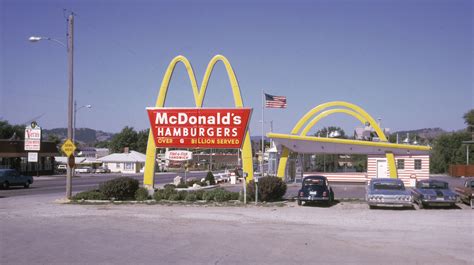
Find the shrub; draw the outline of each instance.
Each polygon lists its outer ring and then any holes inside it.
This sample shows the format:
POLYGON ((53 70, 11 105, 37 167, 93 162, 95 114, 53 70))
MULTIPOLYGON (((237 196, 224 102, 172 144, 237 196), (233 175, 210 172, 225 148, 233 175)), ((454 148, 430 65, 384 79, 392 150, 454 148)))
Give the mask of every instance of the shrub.
POLYGON ((177 201, 181 200, 179 194, 175 193, 176 194, 171 194, 168 199, 168 200, 173 201, 177 201))
POLYGON ((203 194, 206 192, 203 190, 198 190, 193 193, 196 195, 196 199, 199 200, 203 200, 203 194))
POLYGON ((209 201, 215 200, 214 199, 214 191, 210 190, 206 191, 205 191, 202 196, 202 200, 209 201))
POLYGON ((195 179, 190 179, 192 180, 188 180, 186 183, 186 185, 189 187, 191 187, 195 184, 199 184, 200 186, 200 181, 199 181, 195 179))
POLYGON ((157 201, 162 201, 160 200, 165 199, 164 196, 164 190, 162 189, 159 189, 155 190, 155 191, 153 195, 153 198, 157 201))
POLYGON ((90 190, 88 191, 80 192, 73 196, 72 199, 75 200, 107 200, 107 197, 102 193, 97 190, 90 190))
POLYGON ((197 200, 197 197, 195 193, 189 192, 191 193, 188 193, 185 199, 185 200, 189 202, 193 202, 197 200))
POLYGON ((177 194, 177 191, 172 187, 168 187, 164 189, 162 193, 162 199, 167 200, 169 200, 171 195, 177 194))
POLYGON ((135 199, 138 201, 144 201, 148 199, 149 197, 148 190, 146 188, 142 187, 138 189, 135 193, 135 199))
POLYGON ((239 194, 240 196, 239 192, 232 192, 230 193, 231 197, 230 195, 230 200, 239 200, 239 194))
POLYGON ((184 183, 181 183, 177 185, 176 188, 188 188, 188 185, 184 183))
MULTIPOLYGON (((286 183, 283 182, 281 178, 275 177, 263 177, 259 178, 258 185, 258 197, 259 201, 274 201, 281 200, 285 194, 287 189, 286 183)), ((255 184, 254 179, 248 183, 247 188, 247 193, 249 197, 253 200, 255 199, 255 184)))
POLYGON ((201 182, 196 183, 198 184, 202 187, 209 185, 206 183, 208 182, 203 181, 201 182))
POLYGON ((218 202, 222 202, 227 201, 231 199, 231 192, 228 191, 223 189, 218 189, 214 190, 214 201, 218 202))
POLYGON ((99 187, 100 192, 104 194, 108 198, 114 198, 119 200, 134 199, 135 193, 139 187, 139 181, 129 177, 119 177, 102 183, 99 187))
POLYGON ((209 183, 209 185, 215 185, 215 179, 213 173, 210 171, 209 170, 205 178, 205 181, 209 183))
POLYGON ((179 200, 184 200, 188 194, 188 192, 186 191, 180 191, 177 193, 179 197, 179 200))
POLYGON ((175 189, 176 187, 176 185, 172 184, 165 184, 163 188, 166 189, 167 188, 171 188, 175 189))

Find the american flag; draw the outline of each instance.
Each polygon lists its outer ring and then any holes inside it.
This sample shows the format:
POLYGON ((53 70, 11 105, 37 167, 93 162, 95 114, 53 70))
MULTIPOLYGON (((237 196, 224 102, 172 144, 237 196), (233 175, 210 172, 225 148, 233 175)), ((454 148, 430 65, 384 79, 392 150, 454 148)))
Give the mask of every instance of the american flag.
POLYGON ((270 95, 265 93, 265 107, 268 108, 286 108, 287 106, 286 97, 284 96, 280 96, 270 95))

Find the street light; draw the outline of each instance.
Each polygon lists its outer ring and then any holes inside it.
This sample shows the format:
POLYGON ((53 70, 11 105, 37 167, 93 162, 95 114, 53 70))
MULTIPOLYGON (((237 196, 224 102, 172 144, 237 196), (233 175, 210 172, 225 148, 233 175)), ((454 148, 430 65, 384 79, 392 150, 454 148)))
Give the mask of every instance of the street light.
MULTIPOLYGON (((68 63, 68 139, 72 139, 73 133, 72 127, 73 123, 73 57, 73 35, 74 17, 74 13, 71 13, 68 17, 67 21, 68 23, 67 42, 67 46, 60 41, 53 38, 47 37, 31 36, 29 39, 30 42, 37 42, 43 40, 47 40, 55 42, 59 44, 67 49, 68 63)), ((69 200, 72 196, 72 169, 69 162, 67 167, 66 190, 66 196, 69 200)))
POLYGON ((80 109, 85 108, 91 109, 92 107, 92 105, 84 105, 78 108, 77 109, 77 104, 75 100, 74 102, 74 117, 73 121, 74 119, 73 134, 73 143, 75 143, 76 129, 76 119, 77 113, 80 109))

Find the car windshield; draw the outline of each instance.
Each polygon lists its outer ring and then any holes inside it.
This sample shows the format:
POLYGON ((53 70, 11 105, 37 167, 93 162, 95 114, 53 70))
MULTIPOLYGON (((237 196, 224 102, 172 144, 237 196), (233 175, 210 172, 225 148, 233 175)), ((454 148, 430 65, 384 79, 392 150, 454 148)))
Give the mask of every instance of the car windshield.
POLYGON ((397 183, 383 182, 374 183, 374 185, 373 186, 375 190, 404 190, 404 187, 402 183, 397 183))
POLYGON ((321 179, 305 179, 304 182, 304 186, 324 186, 324 181, 321 179))
POLYGON ((439 182, 423 182, 422 184, 421 182, 420 188, 425 189, 446 189, 448 188, 448 184, 447 183, 439 182))

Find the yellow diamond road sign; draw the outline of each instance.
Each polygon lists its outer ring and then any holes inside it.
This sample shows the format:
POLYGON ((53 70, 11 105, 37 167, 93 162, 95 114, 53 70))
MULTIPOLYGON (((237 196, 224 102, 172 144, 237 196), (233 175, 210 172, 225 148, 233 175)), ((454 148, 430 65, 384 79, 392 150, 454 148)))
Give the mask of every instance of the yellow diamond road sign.
POLYGON ((63 144, 61 148, 64 153, 66 153, 67 156, 71 156, 74 152, 76 149, 76 147, 73 142, 69 139, 67 139, 64 144, 63 144))

